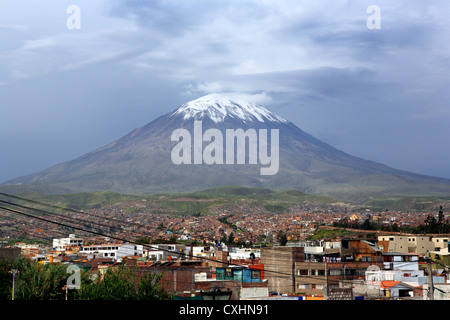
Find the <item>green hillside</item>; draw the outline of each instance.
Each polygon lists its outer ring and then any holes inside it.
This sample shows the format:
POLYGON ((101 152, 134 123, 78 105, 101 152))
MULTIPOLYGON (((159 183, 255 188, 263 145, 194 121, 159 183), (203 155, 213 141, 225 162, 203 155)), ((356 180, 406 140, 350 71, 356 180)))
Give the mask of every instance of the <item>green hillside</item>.
MULTIPOLYGON (((277 212, 281 212, 296 204, 301 204, 305 202, 321 203, 326 204, 336 202, 336 200, 328 197, 313 195, 309 195, 295 190, 283 191, 276 191, 264 188, 250 188, 234 186, 227 186, 207 189, 197 192, 153 194, 149 195, 126 195, 108 191, 65 194, 46 194, 33 191, 28 191, 17 193, 14 195, 27 199, 69 209, 84 210, 115 204, 121 202, 149 201, 159 204, 164 207, 173 209, 178 212, 185 213, 195 213, 206 214, 211 207, 239 201, 249 201, 264 207, 269 211, 277 212)), ((19 201, 19 203, 24 203, 24 201, 19 201)))
MULTIPOLYGON (((126 211, 128 201, 130 207, 138 201, 146 201, 157 205, 161 208, 160 212, 171 212, 175 214, 209 214, 214 207, 232 204, 243 203, 256 206, 270 212, 281 213, 296 205, 308 204, 331 205, 344 202, 328 197, 308 194, 295 190, 275 190, 263 188, 232 186, 222 186, 194 192, 162 193, 142 195, 127 195, 108 191, 60 194, 50 194, 31 191, 18 192, 12 194, 27 199, 68 209, 83 210, 102 207, 122 203, 126 211)), ((450 197, 414 197, 393 196, 389 197, 373 197, 361 204, 375 211, 386 210, 411 210, 424 211, 435 210, 441 205, 445 207, 450 207, 450 197)), ((15 203, 30 205, 30 203, 15 199, 15 203)), ((12 201, 12 198, 1 196, 0 200, 12 201)), ((353 205, 348 201, 347 204, 353 205)))

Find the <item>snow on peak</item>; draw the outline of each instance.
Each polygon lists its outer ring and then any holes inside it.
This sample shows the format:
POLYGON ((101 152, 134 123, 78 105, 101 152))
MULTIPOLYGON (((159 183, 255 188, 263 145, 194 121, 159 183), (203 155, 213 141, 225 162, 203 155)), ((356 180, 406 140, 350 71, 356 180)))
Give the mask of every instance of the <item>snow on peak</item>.
POLYGON ((217 93, 213 93, 188 102, 182 105, 171 114, 174 115, 182 115, 185 120, 192 118, 197 119, 201 119, 206 116, 216 123, 223 122, 227 117, 248 122, 258 121, 263 122, 268 121, 286 123, 288 121, 278 116, 267 109, 259 105, 238 99, 231 98, 217 93))

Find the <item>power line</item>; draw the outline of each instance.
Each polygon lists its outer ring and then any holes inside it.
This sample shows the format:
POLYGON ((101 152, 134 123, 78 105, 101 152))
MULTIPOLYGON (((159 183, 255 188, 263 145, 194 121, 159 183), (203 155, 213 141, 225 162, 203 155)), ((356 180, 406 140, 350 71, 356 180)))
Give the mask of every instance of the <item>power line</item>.
MULTIPOLYGON (((53 221, 18 211, 11 209, 0 207, 0 209, 7 210, 14 213, 20 214, 37 219, 62 226, 67 227, 86 232, 109 237, 118 240, 126 242, 132 242, 125 239, 112 236, 105 235, 102 233, 95 231, 89 231, 79 227, 69 226, 63 223, 53 221)), ((292 277, 292 273, 285 273, 278 271, 266 269, 263 271, 267 273, 272 273, 285 276, 291 279, 292 277)), ((229 263, 227 262, 199 256, 195 256, 197 258, 229 265, 229 263)), ((38 212, 51 215, 55 213, 46 212, 40 209, 32 208, 24 206, 20 206, 21 208, 26 209, 38 211, 38 212)), ((299 275, 295 275, 296 278, 309 278, 314 279, 317 281, 323 281, 325 280, 316 278, 313 276, 299 275)), ((159 250, 182 255, 186 255, 185 253, 181 253, 177 251, 173 251, 166 249, 157 247, 158 251, 159 250)), ((287 253, 282 253, 279 255, 283 256, 286 255, 286 262, 292 263, 292 260, 287 259, 291 256, 287 253)), ((281 263, 285 258, 279 257, 278 262, 281 263)), ((243 265, 235 264, 236 267, 243 267, 243 265)), ((143 245, 149 247, 155 249, 151 245, 143 245)), ((13 203, 9 203, 13 205, 13 203)))
MULTIPOLYGON (((82 229, 84 228, 73 226, 69 226, 63 223, 50 220, 37 216, 19 211, 13 209, 7 208, 0 206, 0 209, 8 211, 14 213, 43 221, 65 227, 73 228, 73 229, 91 233, 97 235, 110 238, 121 241, 136 244, 132 241, 126 239, 113 236, 106 235, 97 231, 91 231, 82 229)), ((162 248, 151 246, 153 245, 143 244, 143 246, 167 252, 186 256, 188 254, 162 248)), ((229 263, 224 261, 219 260, 215 260, 210 258, 200 256, 196 256, 197 260, 198 259, 229 265, 229 263)), ((265 273, 274 273, 279 275, 283 275, 291 278, 293 274, 280 272, 278 271, 268 270, 264 270, 265 273)), ((39 212, 44 211, 39 209, 25 207, 28 209, 33 210, 38 210, 39 212)), ((235 265, 238 267, 247 267, 244 265, 235 265)), ((309 277, 307 276, 300 276, 303 277, 309 277)), ((53 214, 52 212, 48 214, 53 214)))
MULTIPOLYGON (((87 211, 78 210, 71 208, 67 208, 54 205, 45 203, 38 201, 17 196, 13 195, 10 195, 3 193, 0 192, 0 195, 2 195, 6 197, 10 197, 15 199, 25 201, 60 210, 67 211, 74 213, 81 214, 85 216, 92 216, 100 219, 104 219, 105 217, 104 216, 96 215, 92 213, 88 213, 87 211)), ((137 226, 141 226, 140 224, 124 220, 113 218, 115 217, 107 217, 110 219, 125 224, 137 226)), ((66 218, 64 215, 59 214, 59 216, 66 218)), ((86 221, 81 218, 77 217, 81 221, 86 221)), ((7 202, 11 204, 13 203, 9 202, 7 202)), ((111 226, 107 226, 105 227, 109 227, 111 226)), ((46 214, 45 212, 42 213, 46 214)), ((18 204, 13 204, 16 205, 18 204)), ((58 213, 53 213, 56 214, 58 213)))
MULTIPOLYGON (((21 215, 23 215, 60 226, 98 235, 122 241, 136 244, 135 242, 114 236, 106 235, 99 231, 92 231, 86 230, 78 226, 69 225, 59 222, 46 219, 19 211, 2 207, 0 209, 6 210, 21 215)), ((77 220, 74 222, 72 218, 59 214, 40 209, 25 206, 6 201, 0 200, 0 202, 27 210, 32 210, 44 215, 56 216, 70 223, 78 223, 81 222, 77 220)), ((75 213, 86 214, 86 212, 69 208, 65 208, 37 201, 3 193, 0 193, 1 195, 24 201, 28 201, 32 203, 57 209, 74 212, 75 213)), ((326 280, 307 275, 301 275, 265 269, 264 272, 277 274, 279 275, 283 275, 292 279, 292 276, 299 279, 306 278, 313 279, 317 281, 326 280)), ((281 252, 277 261, 279 263, 292 263, 292 254, 281 252)), ((186 256, 187 254, 162 248, 151 246, 153 245, 143 244, 143 246, 179 255, 183 255, 186 256)), ((211 259, 206 257, 196 256, 197 259, 203 259, 209 261, 216 262, 229 265, 229 263, 224 261, 211 259)), ((82 222, 89 223, 93 222, 80 219, 82 222)), ((103 226, 109 229, 112 228, 112 226, 103 226)), ((129 223, 131 224, 140 226, 138 223, 129 223)), ((237 263, 236 267, 243 266, 238 264, 237 263)), ((103 219, 105 217, 96 216, 103 219)), ((97 223, 98 225, 102 225, 102 224, 97 223)), ((93 214, 87 214, 94 216, 93 214)))

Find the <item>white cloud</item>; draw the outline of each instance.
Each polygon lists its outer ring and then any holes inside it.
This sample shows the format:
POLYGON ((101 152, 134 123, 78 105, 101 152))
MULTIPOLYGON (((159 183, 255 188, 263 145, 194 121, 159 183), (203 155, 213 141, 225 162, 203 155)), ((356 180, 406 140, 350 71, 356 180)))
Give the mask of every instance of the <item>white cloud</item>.
POLYGON ((45 38, 40 38, 32 40, 25 40, 22 49, 25 50, 32 50, 49 47, 56 45, 55 38, 51 37, 43 37, 45 38))

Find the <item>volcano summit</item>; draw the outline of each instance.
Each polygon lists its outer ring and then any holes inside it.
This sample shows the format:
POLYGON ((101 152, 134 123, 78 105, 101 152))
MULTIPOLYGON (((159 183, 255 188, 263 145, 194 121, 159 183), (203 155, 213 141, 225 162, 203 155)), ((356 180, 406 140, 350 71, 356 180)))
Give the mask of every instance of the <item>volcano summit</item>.
POLYGON ((128 194, 141 194, 161 192, 190 191, 225 185, 233 185, 279 189, 295 189, 306 193, 321 194, 348 200, 359 200, 372 196, 397 195, 448 195, 450 191, 450 180, 416 174, 391 168, 387 166, 346 154, 304 132, 294 124, 263 107, 246 101, 235 100, 219 94, 211 94, 181 105, 175 110, 107 145, 73 160, 53 166, 45 170, 9 181, 4 184, 42 191, 77 192, 108 190, 128 194), (260 174, 269 168, 277 169, 266 175, 260 174))

